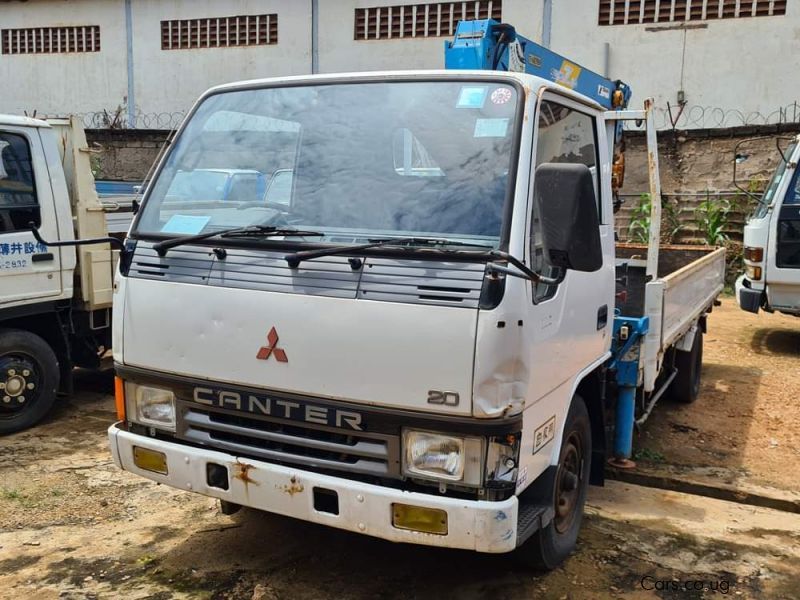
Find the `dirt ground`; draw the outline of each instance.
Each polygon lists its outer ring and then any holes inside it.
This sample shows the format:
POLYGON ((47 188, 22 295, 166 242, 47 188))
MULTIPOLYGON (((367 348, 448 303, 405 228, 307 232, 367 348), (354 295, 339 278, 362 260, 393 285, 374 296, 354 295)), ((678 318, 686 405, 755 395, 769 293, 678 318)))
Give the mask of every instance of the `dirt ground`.
POLYGON ((800 473, 800 318, 762 313, 756 315, 741 311, 732 297, 724 297, 722 306, 715 309, 708 319, 708 332, 704 340, 704 358, 701 395, 693 405, 678 405, 667 402, 658 404, 651 419, 646 424, 637 441, 639 469, 676 474, 686 479, 704 482, 724 482, 749 489, 763 488, 791 494, 800 491, 797 480, 800 473))
MULTIPOLYGON (((203 598, 257 600, 334 598, 523 598, 584 599, 629 598, 696 599, 727 596, 798 599, 800 592, 800 514, 611 481, 605 488, 592 488, 578 550, 560 569, 544 575, 528 572, 507 555, 491 556, 395 544, 251 510, 223 517, 211 499, 166 488, 117 470, 108 454, 105 430, 114 418, 110 374, 83 374, 75 398, 62 404, 43 426, 0 440, 0 598, 84 599, 99 598, 203 598)), ((729 298, 709 319, 702 395, 694 406, 659 405, 637 442, 639 463, 642 472, 669 471, 699 480, 739 482, 794 493, 800 464, 800 320, 768 315, 751 316, 741 312, 729 298)))

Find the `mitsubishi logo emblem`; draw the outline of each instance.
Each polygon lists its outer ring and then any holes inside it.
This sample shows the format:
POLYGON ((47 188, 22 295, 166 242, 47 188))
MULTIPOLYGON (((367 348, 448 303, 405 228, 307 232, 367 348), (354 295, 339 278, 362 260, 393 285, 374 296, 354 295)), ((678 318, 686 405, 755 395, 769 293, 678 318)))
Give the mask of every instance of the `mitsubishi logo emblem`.
POLYGON ((268 360, 272 354, 278 362, 289 362, 285 351, 281 348, 277 347, 279 337, 274 325, 270 330, 267 336, 268 345, 260 348, 257 354, 256 358, 262 360, 268 360))

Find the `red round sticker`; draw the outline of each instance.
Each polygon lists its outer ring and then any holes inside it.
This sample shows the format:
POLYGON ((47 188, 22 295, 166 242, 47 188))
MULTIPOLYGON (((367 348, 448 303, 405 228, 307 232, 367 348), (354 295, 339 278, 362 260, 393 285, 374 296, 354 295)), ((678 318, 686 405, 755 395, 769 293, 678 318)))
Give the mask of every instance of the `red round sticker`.
POLYGON ((491 94, 490 99, 492 103, 498 105, 505 104, 511 100, 512 96, 511 90, 507 88, 496 88, 491 94))

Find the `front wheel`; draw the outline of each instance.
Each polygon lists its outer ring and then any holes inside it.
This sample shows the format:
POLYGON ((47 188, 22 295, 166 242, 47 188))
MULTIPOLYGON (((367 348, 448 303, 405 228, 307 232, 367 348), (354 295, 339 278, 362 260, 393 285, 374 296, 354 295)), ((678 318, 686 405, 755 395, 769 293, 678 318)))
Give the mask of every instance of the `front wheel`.
POLYGON ((59 370, 57 357, 47 342, 37 335, 23 330, 6 329, 0 331, 0 435, 16 432, 34 425, 46 415, 54 402, 59 382, 59 370))
POLYGON ((517 549, 516 553, 525 564, 538 570, 552 570, 566 559, 575 547, 582 520, 589 479, 592 449, 591 428, 588 411, 582 398, 576 395, 573 399, 565 423, 559 457, 559 461, 550 496, 555 514, 553 520, 545 527, 534 534, 524 545, 517 549))

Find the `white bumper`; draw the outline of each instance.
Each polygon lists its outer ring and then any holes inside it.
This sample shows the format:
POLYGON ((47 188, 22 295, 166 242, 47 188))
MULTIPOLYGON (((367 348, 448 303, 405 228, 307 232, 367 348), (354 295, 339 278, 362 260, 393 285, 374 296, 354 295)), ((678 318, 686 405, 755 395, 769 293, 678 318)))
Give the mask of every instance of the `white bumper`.
POLYGON ((108 430, 110 446, 114 461, 118 467, 160 483, 229 501, 233 503, 393 541, 496 553, 512 551, 516 546, 518 502, 516 496, 500 502, 462 500, 400 490, 334 477, 249 459, 239 459, 231 454, 153 439, 132 433, 113 425, 108 430), (444 536, 395 528, 392 524, 392 503, 401 503, 447 511, 448 533, 444 536), (164 475, 141 469, 133 463, 133 445, 166 454, 169 475, 164 475), (313 487, 321 487, 338 493, 339 515, 314 510, 313 487), (226 466, 229 474, 229 489, 225 490, 207 485, 206 466, 210 462, 226 466), (245 477, 236 477, 244 470, 245 477))

